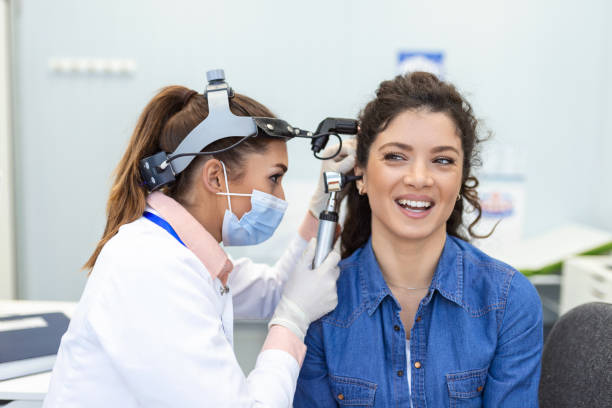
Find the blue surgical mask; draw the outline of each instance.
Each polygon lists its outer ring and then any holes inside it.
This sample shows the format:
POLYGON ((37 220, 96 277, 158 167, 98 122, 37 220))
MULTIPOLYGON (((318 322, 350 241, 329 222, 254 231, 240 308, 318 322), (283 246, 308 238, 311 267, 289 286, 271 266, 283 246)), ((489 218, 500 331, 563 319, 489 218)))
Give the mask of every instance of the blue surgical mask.
POLYGON ((288 204, 286 201, 258 190, 253 190, 252 194, 246 194, 230 193, 225 164, 221 162, 223 168, 226 186, 228 190, 227 193, 216 193, 219 195, 226 195, 228 200, 228 209, 225 211, 222 228, 222 239, 224 246, 235 246, 256 245, 270 238, 280 223, 282 219, 288 204), (247 212, 238 220, 237 216, 232 212, 230 196, 251 196, 251 210, 247 212))

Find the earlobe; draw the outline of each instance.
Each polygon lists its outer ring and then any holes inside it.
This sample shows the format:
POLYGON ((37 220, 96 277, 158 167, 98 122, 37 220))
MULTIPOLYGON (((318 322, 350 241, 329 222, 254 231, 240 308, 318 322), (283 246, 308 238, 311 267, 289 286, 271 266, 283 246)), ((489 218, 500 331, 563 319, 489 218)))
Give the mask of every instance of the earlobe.
POLYGON ((354 171, 356 176, 362 176, 362 178, 358 180, 356 180, 355 184, 357 189, 359 193, 359 195, 363 195, 366 194, 366 176, 362 168, 357 167, 356 166, 354 171))

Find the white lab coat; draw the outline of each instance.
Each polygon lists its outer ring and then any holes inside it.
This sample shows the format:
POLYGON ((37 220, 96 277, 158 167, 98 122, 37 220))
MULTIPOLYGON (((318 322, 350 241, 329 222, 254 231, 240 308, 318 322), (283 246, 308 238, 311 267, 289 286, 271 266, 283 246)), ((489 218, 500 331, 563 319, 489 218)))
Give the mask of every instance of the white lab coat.
POLYGON ((228 282, 230 292, 222 294, 223 285, 217 278, 213 279, 200 260, 166 231, 143 217, 125 226, 106 244, 99 256, 67 332, 63 337, 44 407, 88 407, 286 407, 291 405, 300 367, 294 356, 280 350, 266 350, 259 355, 256 366, 247 378, 243 375, 233 351, 233 313, 240 317, 266 318, 271 315, 280 297, 282 286, 307 243, 297 236, 275 267, 255 264, 248 260, 237 260, 228 282))

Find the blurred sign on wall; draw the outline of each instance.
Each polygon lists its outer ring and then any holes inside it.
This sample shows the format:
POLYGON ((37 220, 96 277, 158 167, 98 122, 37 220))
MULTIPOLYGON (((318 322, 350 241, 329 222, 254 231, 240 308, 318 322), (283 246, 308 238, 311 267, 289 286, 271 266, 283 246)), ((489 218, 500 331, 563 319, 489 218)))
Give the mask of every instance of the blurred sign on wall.
MULTIPOLYGON (((477 189, 482 212, 482 217, 474 229, 479 235, 486 235, 494 231, 490 238, 474 240, 474 244, 486 252, 495 252, 505 247, 520 242, 524 237, 524 232, 526 209, 526 177, 523 170, 525 158, 521 151, 512 146, 495 143, 484 151, 484 166, 477 176, 480 184, 477 189)), ((474 220, 475 214, 471 212, 466 219, 474 220)))
POLYGON ((444 53, 441 51, 433 51, 429 52, 419 51, 400 51, 398 54, 398 68, 399 74, 404 74, 417 71, 423 71, 431 73, 435 75, 440 79, 444 79, 445 74, 444 65, 444 53))
POLYGON ((516 174, 512 175, 497 174, 481 177, 479 189, 480 203, 482 210, 482 217, 477 226, 476 231, 480 234, 487 234, 495 228, 494 232, 490 238, 476 241, 476 245, 485 251, 494 251, 501 247, 516 243, 522 240, 525 215, 525 178, 521 175, 516 174))

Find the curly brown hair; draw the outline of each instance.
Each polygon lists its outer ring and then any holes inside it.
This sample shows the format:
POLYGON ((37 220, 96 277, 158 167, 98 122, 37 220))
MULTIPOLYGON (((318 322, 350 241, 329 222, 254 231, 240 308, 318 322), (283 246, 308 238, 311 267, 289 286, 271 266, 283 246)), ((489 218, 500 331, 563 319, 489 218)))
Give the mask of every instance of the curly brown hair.
MULTIPOLYGON (((446 223, 447 233, 468 242, 468 237, 481 238, 488 236, 479 235, 473 229, 481 217, 482 212, 477 193, 478 180, 472 173, 473 168, 481 164, 479 144, 489 137, 481 138, 478 134, 478 121, 474 115, 471 105, 457 90, 452 84, 440 80, 434 75, 424 72, 415 72, 410 74, 397 76, 392 80, 383 81, 376 92, 376 97, 366 105, 359 115, 360 129, 357 138, 356 162, 358 166, 366 167, 371 146, 377 137, 396 116, 408 110, 426 109, 431 112, 446 113, 456 126, 461 142, 464 155, 461 187, 460 192, 462 199, 457 201, 451 214, 446 223), (474 210, 477 216, 466 228, 463 224, 464 199, 474 210)), ((346 258, 367 242, 371 234, 371 210, 367 195, 359 195, 357 189, 351 187, 347 195, 347 213, 342 234, 342 258, 346 258)))

